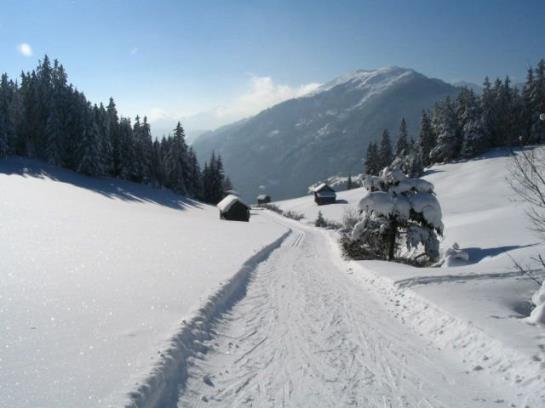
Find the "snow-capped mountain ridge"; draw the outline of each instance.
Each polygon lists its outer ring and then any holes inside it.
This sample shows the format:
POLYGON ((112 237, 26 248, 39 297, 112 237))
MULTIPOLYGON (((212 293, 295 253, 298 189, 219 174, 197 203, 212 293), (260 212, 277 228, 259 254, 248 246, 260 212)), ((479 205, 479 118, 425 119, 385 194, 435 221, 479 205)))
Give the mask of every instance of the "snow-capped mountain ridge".
POLYGON ((332 174, 359 174, 362 170, 362 161, 369 141, 378 139, 384 128, 389 129, 394 140, 402 117, 406 119, 411 137, 416 137, 422 110, 429 108, 437 101, 458 92, 457 88, 440 80, 429 78, 411 69, 394 66, 371 70, 360 69, 340 76, 326 83, 316 90, 304 96, 283 102, 261 112, 255 116, 202 135, 193 145, 201 162, 207 161, 212 151, 222 154, 226 171, 246 200, 253 201, 258 193, 267 192, 277 198, 285 198, 305 193, 307 186, 332 174))
POLYGON ((390 83, 408 75, 416 74, 415 70, 396 66, 388 66, 376 69, 359 69, 342 75, 324 84, 314 91, 308 94, 307 96, 313 95, 327 91, 337 86, 343 85, 350 86, 361 89, 372 89, 378 86, 385 86, 390 83))

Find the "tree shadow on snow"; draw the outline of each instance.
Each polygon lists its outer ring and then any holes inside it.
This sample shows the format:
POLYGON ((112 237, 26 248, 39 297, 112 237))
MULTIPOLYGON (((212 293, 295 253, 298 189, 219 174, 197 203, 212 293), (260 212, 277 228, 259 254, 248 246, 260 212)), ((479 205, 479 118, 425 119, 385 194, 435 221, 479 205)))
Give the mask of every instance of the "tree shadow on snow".
POLYGON ((491 258, 513 250, 536 246, 539 243, 534 243, 534 244, 506 246, 486 248, 473 247, 467 248, 462 249, 467 252, 469 257, 469 264, 477 263, 485 258, 489 257, 491 258))
POLYGON ((89 190, 102 195, 108 198, 145 203, 152 203, 175 209, 185 209, 189 207, 202 208, 202 204, 194 200, 184 197, 166 189, 155 188, 145 185, 108 177, 90 177, 81 175, 69 170, 47 164, 38 160, 15 157, 10 157, 4 160, 0 160, 0 173, 19 176, 46 179, 71 184, 77 187, 89 190))

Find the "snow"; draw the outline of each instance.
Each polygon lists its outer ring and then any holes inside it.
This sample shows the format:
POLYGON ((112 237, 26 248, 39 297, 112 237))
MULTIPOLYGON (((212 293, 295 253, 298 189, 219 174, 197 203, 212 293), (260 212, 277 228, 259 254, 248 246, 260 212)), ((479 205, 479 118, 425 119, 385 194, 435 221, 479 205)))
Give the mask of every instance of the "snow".
MULTIPOLYGON (((239 406, 414 406, 455 407, 541 406, 545 405, 543 308, 538 306, 531 315, 531 299, 539 303, 543 297, 536 283, 514 267, 510 255, 523 265, 545 247, 528 228, 524 206, 514 200, 507 181, 508 151, 497 150, 475 160, 432 167, 425 178, 433 184, 443 213, 445 256, 463 257, 465 265, 422 268, 381 261, 346 261, 340 255, 336 232, 312 227, 319 210, 326 219, 341 222, 347 210, 355 211, 366 191, 362 188, 339 193, 337 203, 318 207, 310 196, 274 203, 284 210, 304 214, 304 222, 292 221, 265 210, 255 210, 250 223, 222 223, 217 216, 217 209, 164 191, 108 179, 90 179, 28 160, 12 159, 0 162, 0 275, 0 386, 1 404, 12 407, 55 406, 239 406)), ((418 201, 423 210, 434 205, 418 201)))
POLYGON ((153 389, 151 379, 160 374, 176 336, 194 326, 195 316, 203 316, 202 308, 244 268, 244 263, 283 235, 288 229, 256 213, 250 223, 227 223, 219 221, 216 209, 168 192, 116 180, 87 178, 34 161, 12 158, 0 161, 0 338, 0 407, 91 407, 124 406, 142 394, 140 387, 146 384, 148 390, 153 389))
POLYGON ((442 264, 442 267, 450 267, 463 266, 468 264, 469 260, 469 255, 467 251, 460 249, 458 244, 454 243, 452 247, 448 248, 445 252, 444 257, 442 264))
POLYGON ((321 183, 315 186, 312 186, 309 191, 312 192, 318 192, 324 188, 328 186, 327 185, 326 183, 321 183))
POLYGON ((534 294, 532 297, 532 302, 535 306, 530 315, 526 320, 530 323, 536 324, 540 323, 541 324, 545 324, 545 282, 544 280, 540 287, 534 294))
POLYGON ((329 408, 351 406, 378 407, 497 407, 499 399, 506 402, 505 406, 522 400, 511 387, 504 387, 501 380, 479 371, 466 373, 463 362, 444 352, 412 331, 410 327, 389 315, 383 304, 382 294, 372 285, 362 283, 349 265, 341 259, 337 250, 322 231, 270 214, 273 219, 290 226, 292 233, 266 260, 258 265, 245 289, 247 295, 216 321, 211 329, 215 335, 201 343, 201 353, 191 359, 187 382, 182 391, 178 407, 267 407, 280 406, 306 408, 315 407, 329 408))
POLYGON ((436 197, 428 193, 418 193, 409 197, 412 209, 417 212, 422 214, 425 220, 436 229, 443 230, 442 213, 440 205, 436 197))
MULTIPOLYGON (((545 252, 545 246, 531 229, 525 213, 525 205, 517 200, 507 181, 510 160, 509 151, 498 149, 474 160, 435 166, 429 169, 424 178, 433 184, 443 214, 444 236, 441 245, 444 251, 458 243, 467 264, 437 268, 419 268, 379 261, 361 261, 352 263, 363 284, 370 285, 383 295, 385 305, 390 305, 395 316, 438 347, 461 355, 470 372, 477 366, 483 368, 478 373, 488 372, 505 379, 507 384, 521 386, 520 394, 524 396, 531 406, 542 406, 545 400, 545 385, 542 378, 545 351, 543 329, 526 318, 531 312, 531 297, 538 288, 533 280, 521 274, 514 266, 511 257, 531 269, 531 257, 545 252)), ((337 193, 338 203, 318 208, 309 196, 273 203, 284 210, 295 211, 305 216, 304 222, 311 225, 320 209, 325 219, 341 223, 347 210, 355 211, 366 190, 362 188, 337 193)))
POLYGON ((246 206, 249 207, 245 204, 244 204, 238 196, 233 194, 229 194, 224 198, 217 204, 218 209, 223 213, 229 211, 229 210, 236 202, 240 202, 246 206))

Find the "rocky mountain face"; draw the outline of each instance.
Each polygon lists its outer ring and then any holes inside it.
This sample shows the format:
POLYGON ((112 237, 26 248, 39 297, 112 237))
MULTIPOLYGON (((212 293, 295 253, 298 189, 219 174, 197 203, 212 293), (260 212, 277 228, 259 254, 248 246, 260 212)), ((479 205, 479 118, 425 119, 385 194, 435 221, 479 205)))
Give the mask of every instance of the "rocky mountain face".
POLYGON ((253 203, 257 194, 266 192, 275 200, 305 194, 309 185, 319 180, 335 175, 357 174, 362 172, 362 161, 369 141, 378 139, 385 128, 389 129, 395 142, 400 121, 405 116, 411 136, 416 138, 422 109, 431 107, 433 103, 449 95, 455 95, 458 88, 437 79, 432 79, 407 68, 390 67, 374 70, 359 70, 331 81, 310 94, 280 103, 252 117, 201 135, 193 145, 201 163, 208 159, 212 151, 221 153, 225 169, 242 197, 253 203))

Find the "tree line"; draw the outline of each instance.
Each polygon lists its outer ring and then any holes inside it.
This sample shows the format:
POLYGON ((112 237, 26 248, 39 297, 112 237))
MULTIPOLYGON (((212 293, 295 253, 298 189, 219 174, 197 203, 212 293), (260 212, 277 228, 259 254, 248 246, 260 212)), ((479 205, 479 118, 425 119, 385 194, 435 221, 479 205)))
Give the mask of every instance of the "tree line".
POLYGON ((408 175, 417 176, 421 173, 424 166, 477 156, 489 148, 519 145, 537 144, 545 142, 545 123, 543 115, 545 111, 545 60, 542 59, 535 67, 529 67, 526 80, 521 89, 512 85, 510 78, 496 79, 492 84, 487 76, 483 84, 482 92, 479 96, 471 88, 463 87, 455 98, 448 97, 434 105, 431 111, 423 111, 417 140, 408 137, 406 122, 402 119, 396 142, 393 146, 388 130, 384 130, 379 142, 369 142, 365 164, 366 174, 378 175, 381 169, 390 165, 395 161, 408 175))
POLYGON ((114 101, 111 97, 107 106, 93 104, 86 99, 85 95, 70 84, 64 67, 55 59, 52 64, 47 54, 34 71, 21 73, 19 81, 14 81, 5 74, 0 77, 0 159, 10 155, 16 155, 44 160, 53 165, 60 166, 90 176, 108 176, 168 189, 215 204, 222 199, 226 190, 233 187, 224 173, 221 156, 213 154, 201 172, 194 150, 186 144, 184 128, 179 122, 171 134, 156 141, 152 138, 150 125, 146 117, 131 119, 119 115, 114 101))

